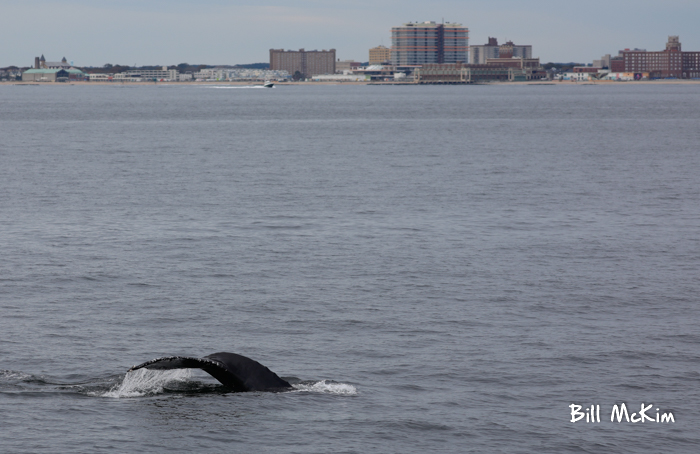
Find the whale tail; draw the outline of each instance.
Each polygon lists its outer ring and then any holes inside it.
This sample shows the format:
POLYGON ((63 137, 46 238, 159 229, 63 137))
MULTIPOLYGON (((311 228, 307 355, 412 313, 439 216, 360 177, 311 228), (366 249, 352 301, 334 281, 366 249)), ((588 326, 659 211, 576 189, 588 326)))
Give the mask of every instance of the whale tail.
POLYGON ((175 356, 157 358, 132 367, 129 372, 143 368, 157 370, 196 368, 204 370, 225 386, 236 392, 253 391, 277 391, 291 388, 290 384, 263 365, 247 357, 233 353, 219 352, 200 358, 193 357, 175 356))

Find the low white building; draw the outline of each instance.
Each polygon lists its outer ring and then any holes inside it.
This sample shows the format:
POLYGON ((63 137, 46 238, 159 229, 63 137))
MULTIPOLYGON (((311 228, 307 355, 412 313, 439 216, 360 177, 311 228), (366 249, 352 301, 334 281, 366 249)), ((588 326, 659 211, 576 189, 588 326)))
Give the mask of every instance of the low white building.
POLYGON ((571 81, 590 81, 590 73, 572 72, 564 72, 559 75, 560 80, 571 81))
POLYGON ((625 72, 618 72, 614 73, 610 72, 605 76, 605 80, 625 81, 644 80, 648 80, 649 76, 648 72, 641 73, 625 72))
POLYGON ((144 80, 140 77, 135 77, 125 72, 121 73, 117 73, 113 75, 113 81, 122 82, 141 82, 144 80))
POLYGON ((178 77, 179 71, 175 69, 169 69, 165 66, 160 70, 129 70, 124 73, 127 77, 134 78, 139 78, 143 80, 150 81, 156 80, 157 81, 177 81, 178 77))
POLYGON ((206 68, 194 73, 193 78, 199 81, 216 81, 225 80, 226 78, 223 70, 214 68, 206 68))
POLYGON ((112 80, 114 75, 112 74, 88 74, 89 81, 110 81, 112 80))

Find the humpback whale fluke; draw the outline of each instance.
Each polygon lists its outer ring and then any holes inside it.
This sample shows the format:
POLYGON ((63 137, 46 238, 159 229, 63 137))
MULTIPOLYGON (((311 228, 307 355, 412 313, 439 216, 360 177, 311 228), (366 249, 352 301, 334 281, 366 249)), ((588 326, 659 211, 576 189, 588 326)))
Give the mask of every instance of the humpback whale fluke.
POLYGON ((219 352, 201 358, 176 356, 157 358, 133 367, 128 372, 143 368, 159 370, 193 368, 200 368, 211 375, 225 386, 236 392, 251 391, 272 391, 288 389, 292 386, 266 367, 258 362, 244 356, 233 353, 219 352))

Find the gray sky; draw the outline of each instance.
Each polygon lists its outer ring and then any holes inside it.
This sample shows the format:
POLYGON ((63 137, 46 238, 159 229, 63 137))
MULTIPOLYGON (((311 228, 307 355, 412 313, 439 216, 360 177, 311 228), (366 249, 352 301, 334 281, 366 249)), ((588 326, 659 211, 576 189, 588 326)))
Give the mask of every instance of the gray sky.
POLYGON ((269 48, 318 50, 336 48, 338 58, 368 61, 368 48, 381 44, 391 46, 390 28, 406 22, 431 20, 462 23, 470 29, 470 44, 484 44, 489 36, 533 46, 533 55, 545 62, 590 62, 606 53, 615 54, 622 48, 664 49, 668 35, 679 35, 684 50, 700 51, 700 0, 501 0, 477 1, 461 0, 302 0, 298 1, 166 0, 0 0, 0 66, 32 66, 34 57, 43 54, 50 62, 65 57, 79 66, 101 66, 105 64, 170 65, 186 62, 192 64, 229 64, 269 62, 269 48))

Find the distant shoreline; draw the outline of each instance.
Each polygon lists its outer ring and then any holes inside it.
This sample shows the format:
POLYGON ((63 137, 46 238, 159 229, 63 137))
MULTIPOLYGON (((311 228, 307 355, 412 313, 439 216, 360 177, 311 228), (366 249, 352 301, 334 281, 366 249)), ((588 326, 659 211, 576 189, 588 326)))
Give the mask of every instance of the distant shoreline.
MULTIPOLYGON (((2 81, 0 85, 6 85, 55 86, 112 86, 116 87, 135 86, 249 86, 262 86, 262 83, 222 81, 214 82, 112 82, 100 81, 84 82, 80 81, 64 82, 38 82, 2 81)), ((594 81, 544 81, 538 80, 513 82, 507 81, 479 82, 472 85, 547 85, 562 86, 595 85, 627 84, 636 85, 647 85, 651 84, 662 85, 675 85, 700 84, 700 80, 677 79, 673 80, 661 80, 621 81, 606 80, 594 81)), ((312 82, 286 82, 276 83, 275 86, 298 85, 342 85, 346 86, 369 85, 404 85, 408 86, 425 85, 451 85, 447 84, 416 84, 412 82, 378 81, 317 81, 312 82)))

